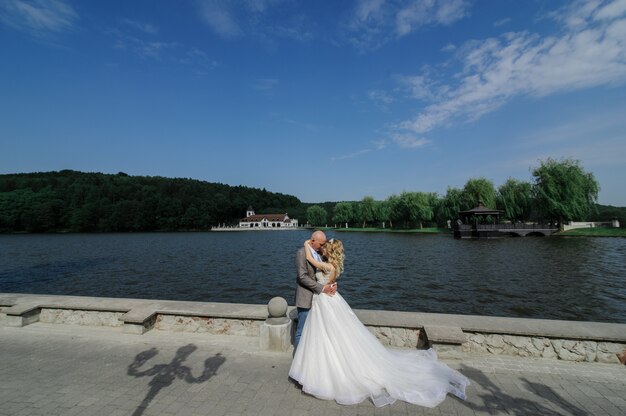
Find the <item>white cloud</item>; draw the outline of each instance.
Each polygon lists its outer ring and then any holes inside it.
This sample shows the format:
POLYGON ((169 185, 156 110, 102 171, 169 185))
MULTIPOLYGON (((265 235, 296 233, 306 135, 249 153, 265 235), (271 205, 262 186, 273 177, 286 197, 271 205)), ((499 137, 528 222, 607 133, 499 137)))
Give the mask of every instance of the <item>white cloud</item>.
POLYGON ((408 34, 420 27, 430 24, 437 24, 448 25, 466 16, 468 5, 464 0, 451 0, 441 1, 429 0, 431 1, 412 2, 402 7, 396 14, 396 24, 395 29, 398 36, 403 36, 408 34))
POLYGON ((62 0, 34 0, 30 1, 22 0, 5 0, 0 3, 0 20, 6 25, 18 30, 26 32, 38 38, 45 38, 56 33, 65 32, 73 30, 79 17, 76 11, 68 4, 62 0))
POLYGON ((143 60, 147 59, 159 62, 180 64, 188 66, 197 76, 202 77, 206 75, 218 65, 216 61, 211 59, 205 52, 196 47, 189 47, 180 43, 161 40, 155 38, 156 32, 152 34, 132 25, 128 25, 128 21, 124 21, 120 27, 106 29, 104 33, 114 38, 114 48, 134 55, 143 60), (128 29, 129 26, 141 32, 137 36, 129 34, 128 29), (145 33, 149 33, 149 36, 141 36, 145 33))
POLYGON ((115 49, 124 50, 133 53, 141 58, 150 58, 159 61, 163 59, 164 54, 168 51, 172 51, 178 49, 180 45, 174 42, 167 42, 155 40, 146 40, 135 36, 129 35, 118 29, 109 29, 104 32, 115 37, 115 49))
POLYGON ((363 149, 349 154, 339 156, 335 156, 331 157, 331 161, 350 159, 358 157, 371 152, 373 150, 368 148, 367 149, 363 149))
POLYGON ((509 23, 510 23, 511 19, 509 18, 503 18, 493 23, 494 27, 498 27, 503 26, 509 23))
POLYGON ((311 40, 315 36, 310 28, 314 25, 308 17, 293 9, 298 5, 287 0, 235 0, 231 1, 211 0, 197 0, 201 19, 219 36, 225 39, 232 39, 247 36, 252 37, 273 46, 272 38, 285 38, 303 42, 311 40), (280 14, 280 19, 273 18, 276 14, 280 14))
POLYGON ((253 86, 254 89, 260 91, 270 91, 274 89, 279 84, 279 80, 277 79, 265 78, 261 79, 257 79, 253 86))
POLYGON ((415 99, 428 101, 435 99, 437 95, 445 94, 445 86, 441 86, 430 77, 425 74, 424 75, 406 76, 397 76, 398 80, 408 92, 410 97, 415 99))
POLYGON ((399 146, 405 148, 419 148, 424 146, 430 143, 430 141, 422 137, 417 137, 413 135, 409 134, 392 134, 392 140, 399 146))
POLYGON ((351 153, 339 156, 335 156, 331 157, 331 161, 350 159, 356 158, 369 153, 382 150, 386 148, 389 144, 388 140, 384 139, 376 140, 370 142, 371 146, 351 153))
POLYGON ((369 99, 373 101, 380 109, 386 110, 390 104, 391 104, 396 100, 392 96, 385 91, 379 90, 372 90, 367 93, 369 99))
POLYGON ((348 41, 361 50, 374 49, 386 43, 395 38, 399 38, 407 35, 422 27, 430 25, 449 25, 467 16, 469 8, 468 2, 464 0, 425 0, 421 1, 403 0, 388 1, 382 0, 359 0, 354 10, 352 18, 348 26, 348 41))
POLYGON ((201 3, 201 16, 206 24, 210 26, 212 30, 222 37, 227 39, 236 37, 242 34, 242 30, 236 21, 233 13, 229 7, 229 3, 218 1, 205 1, 201 3))
POLYGON ((135 21, 130 19, 124 18, 125 19, 120 19, 121 23, 129 27, 147 34, 154 35, 158 33, 158 28, 151 24, 135 21))
POLYGON ((355 20, 358 22, 365 22, 369 20, 378 20, 381 16, 381 9, 385 2, 385 0, 359 0, 355 12, 355 20))
POLYGON ((195 69, 195 74, 201 77, 208 75, 209 71, 217 67, 218 63, 214 60, 210 59, 208 55, 203 51, 195 47, 193 47, 185 51, 179 56, 173 56, 172 60, 180 64, 187 65, 195 69))
POLYGON ((444 52, 452 52, 456 50, 457 49, 455 45, 450 43, 449 43, 441 49, 444 52))
POLYGON ((613 19, 622 16, 626 13, 626 0, 617 0, 613 2, 598 9, 593 18, 597 20, 606 19, 613 19))
POLYGON ((626 10, 621 6, 624 1, 603 2, 590 0, 576 3, 574 8, 563 10, 558 13, 559 19, 565 26, 565 30, 558 36, 544 37, 526 32, 508 33, 498 38, 469 42, 458 50, 456 55, 463 68, 452 78, 459 81, 453 84, 444 84, 427 74, 406 78, 420 81, 409 83, 409 88, 418 99, 431 97, 431 103, 412 119, 399 124, 398 127, 416 134, 422 134, 456 121, 473 121, 505 104, 515 96, 543 96, 559 92, 570 91, 600 86, 623 85, 626 81, 626 10))
POLYGON ((371 141, 374 146, 376 150, 381 150, 387 147, 388 143, 388 141, 384 139, 380 139, 380 140, 371 141))

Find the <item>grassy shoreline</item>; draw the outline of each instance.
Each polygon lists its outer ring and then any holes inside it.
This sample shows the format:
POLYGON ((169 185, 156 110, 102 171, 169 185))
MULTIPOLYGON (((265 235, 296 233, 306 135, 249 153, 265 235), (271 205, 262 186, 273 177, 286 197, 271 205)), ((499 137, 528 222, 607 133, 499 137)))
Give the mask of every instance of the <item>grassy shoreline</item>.
POLYGON ((323 227, 318 228, 325 231, 346 232, 367 232, 374 233, 378 232, 389 233, 420 233, 425 234, 452 233, 452 229, 432 227, 427 227, 419 229, 408 229, 378 228, 345 228, 323 227))
MULTIPOLYGON (((452 234, 452 229, 432 227, 417 229, 365 228, 346 228, 320 227, 319 229, 326 231, 343 232, 388 233, 442 234, 452 234)), ((592 228, 580 228, 554 234, 552 236, 563 237, 626 237, 626 228, 611 228, 596 227, 592 228)))
POLYGON ((596 227, 592 228, 579 228, 557 233, 555 236, 572 237, 626 237, 626 228, 613 228, 596 227))

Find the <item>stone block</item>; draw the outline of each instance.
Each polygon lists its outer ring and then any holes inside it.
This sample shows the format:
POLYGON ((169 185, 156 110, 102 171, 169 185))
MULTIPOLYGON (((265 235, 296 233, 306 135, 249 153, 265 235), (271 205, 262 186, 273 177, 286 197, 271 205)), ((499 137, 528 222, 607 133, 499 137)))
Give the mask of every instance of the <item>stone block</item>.
POLYGON ((262 350, 284 352, 291 350, 291 336, 292 322, 289 320, 288 322, 281 324, 269 324, 265 321, 260 327, 260 349, 262 350))
POLYGON ((7 308, 3 311, 5 315, 4 321, 4 325, 15 327, 22 327, 39 321, 40 309, 37 305, 30 305, 16 305, 7 308))
POLYGON ((216 318, 200 316, 163 315, 159 314, 156 319, 155 326, 156 329, 178 332, 188 332, 207 333, 219 335, 259 336, 261 321, 242 319, 236 319, 216 318))
POLYGON ((544 350, 545 348, 549 346, 551 347, 552 345, 549 339, 545 338, 532 338, 532 343, 535 348, 540 351, 544 350))
POLYGON ((438 357, 446 359, 460 359, 465 357, 464 351, 461 345, 457 344, 433 344, 432 349, 436 352, 438 357))
POLYGON ((420 348, 424 347, 424 343, 421 337, 421 330, 414 328, 401 328, 377 326, 367 326, 368 330, 377 337, 377 338, 383 345, 398 348, 420 348))
POLYGON ((604 363, 612 363, 619 364, 620 362, 618 356, 622 351, 626 350, 626 345, 624 344, 601 342, 597 343, 597 361, 604 363))
POLYGON ((504 340, 502 335, 497 334, 493 334, 485 337, 485 342, 487 350, 492 353, 497 354, 501 354, 504 350, 505 345, 504 340))
POLYGON ((550 344, 550 345, 544 347, 544 348, 541 353, 541 357, 543 358, 547 358, 552 359, 557 358, 557 354, 555 351, 554 347, 550 344))
POLYGON ((42 308, 39 319, 41 322, 48 323, 93 326, 99 326, 119 327, 124 324, 120 319, 124 312, 97 311, 89 310, 58 309, 48 308, 42 308))
POLYGON ((424 329, 427 338, 431 343, 436 344, 444 344, 461 345, 466 341, 466 337, 460 327, 445 326, 425 325, 424 329))
POLYGON ((527 350, 529 349, 531 344, 532 344, 532 340, 528 337, 516 336, 510 335, 506 335, 503 340, 517 349, 522 350, 527 350))
POLYGON ((586 354, 581 342, 577 341, 569 340, 565 340, 560 343, 560 348, 555 350, 559 358, 560 359, 568 361, 585 361, 586 358, 586 354))
POLYGON ((583 341, 581 344, 585 352, 585 361, 589 362, 593 362, 596 361, 597 355, 597 343, 593 341, 583 341))
POLYGON ((150 329, 145 326, 146 325, 133 323, 125 322, 123 325, 123 332, 129 334, 142 335, 150 329))

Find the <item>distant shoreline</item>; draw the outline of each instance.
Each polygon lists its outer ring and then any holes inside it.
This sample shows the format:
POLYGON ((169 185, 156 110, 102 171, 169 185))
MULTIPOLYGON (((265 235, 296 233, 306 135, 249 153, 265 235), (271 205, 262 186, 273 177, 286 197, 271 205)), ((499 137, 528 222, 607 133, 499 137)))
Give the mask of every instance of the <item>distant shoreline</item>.
MULTIPOLYGON (((317 229, 325 231, 342 232, 383 233, 426 234, 453 234, 451 229, 433 227, 418 229, 366 228, 345 228, 323 227, 305 227, 278 229, 247 229, 234 227, 214 230, 162 230, 140 231, 81 232, 65 230, 42 232, 29 232, 25 231, 5 232, 0 233, 0 235, 26 235, 49 234, 130 234, 153 233, 197 233, 220 232, 252 232, 293 231, 311 231, 317 229)), ((585 228, 566 231, 553 234, 553 237, 626 237, 626 228, 597 228, 585 228)))

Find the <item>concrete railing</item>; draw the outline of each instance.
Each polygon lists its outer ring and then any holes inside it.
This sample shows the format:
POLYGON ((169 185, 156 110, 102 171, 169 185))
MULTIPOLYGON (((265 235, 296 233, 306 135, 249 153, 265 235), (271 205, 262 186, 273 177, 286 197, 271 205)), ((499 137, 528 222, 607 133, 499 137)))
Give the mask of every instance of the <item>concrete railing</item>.
POLYGON ((572 229, 585 228, 605 227, 610 228, 619 228, 621 223, 616 219, 610 221, 598 222, 575 222, 571 221, 564 225, 564 232, 572 229))
MULTIPOLYGON (((422 348, 433 347, 440 354, 451 356, 467 354, 502 354, 579 361, 615 363, 626 360, 626 324, 495 317, 483 316, 364 310, 354 310, 358 317, 384 345, 402 348, 422 348)), ((150 330, 258 337, 260 349, 288 351, 291 346, 295 310, 281 298, 273 298, 269 305, 259 305, 153 300, 0 293, 0 326, 24 326, 36 322, 117 327, 123 332, 140 335, 150 330)))

